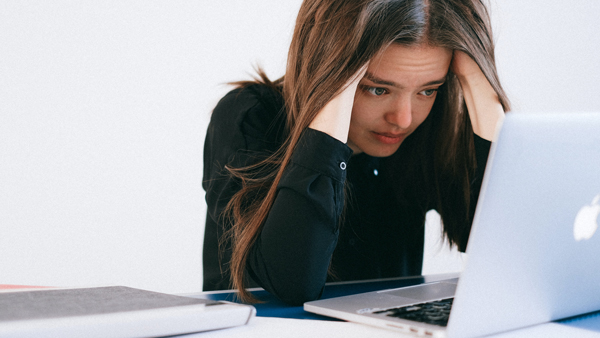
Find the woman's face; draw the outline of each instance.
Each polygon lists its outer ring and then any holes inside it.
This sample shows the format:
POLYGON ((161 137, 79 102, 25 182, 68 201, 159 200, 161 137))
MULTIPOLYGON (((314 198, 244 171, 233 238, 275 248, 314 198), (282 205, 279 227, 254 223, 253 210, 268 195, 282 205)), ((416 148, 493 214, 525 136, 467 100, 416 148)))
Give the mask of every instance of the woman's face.
POLYGON ((348 144, 353 150, 355 154, 363 152, 376 157, 387 157, 397 151, 401 144, 426 118, 430 112, 437 94, 437 89, 444 83, 452 58, 452 51, 445 48, 422 45, 413 47, 392 44, 389 48, 380 53, 370 62, 365 76, 360 82, 355 96, 349 132, 348 144))

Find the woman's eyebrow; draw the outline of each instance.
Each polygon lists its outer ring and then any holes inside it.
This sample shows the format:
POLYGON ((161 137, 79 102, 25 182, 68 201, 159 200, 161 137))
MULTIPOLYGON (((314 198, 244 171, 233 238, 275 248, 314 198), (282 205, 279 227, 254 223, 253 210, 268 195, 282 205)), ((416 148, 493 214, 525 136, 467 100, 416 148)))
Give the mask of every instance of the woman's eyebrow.
MULTIPOLYGON (((376 76, 369 72, 366 72, 365 76, 364 77, 370 81, 376 84, 383 85, 391 86, 399 88, 403 88, 403 86, 395 82, 387 80, 382 79, 376 76)), ((427 86, 437 85, 441 85, 445 83, 446 78, 445 77, 440 79, 431 81, 421 85, 422 87, 427 86)))
POLYGON ((424 86, 441 85, 445 83, 446 78, 444 76, 444 78, 437 80, 431 81, 427 83, 423 84, 423 86, 424 86))
POLYGON ((403 87, 394 82, 385 80, 377 77, 371 73, 367 71, 364 77, 372 82, 377 84, 391 86, 400 88, 403 87))

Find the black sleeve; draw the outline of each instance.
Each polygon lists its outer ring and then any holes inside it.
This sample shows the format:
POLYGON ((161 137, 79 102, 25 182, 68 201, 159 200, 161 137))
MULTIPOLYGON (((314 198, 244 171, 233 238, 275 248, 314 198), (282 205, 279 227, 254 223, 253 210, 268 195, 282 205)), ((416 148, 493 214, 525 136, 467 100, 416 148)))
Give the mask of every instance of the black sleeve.
POLYGON ((338 239, 338 221, 343 208, 344 198, 345 165, 351 155, 351 150, 341 142, 319 131, 307 129, 303 134, 282 179, 277 188, 277 194, 274 204, 251 254, 247 267, 252 276, 261 286, 287 303, 297 304, 316 299, 320 296, 326 280, 328 267, 338 239))
MULTIPOLYGON (((319 131, 307 129, 302 135, 277 190, 276 199, 248 259, 247 272, 256 283, 286 302, 296 304, 319 297, 325 283, 330 260, 337 242, 339 217, 344 203, 343 188, 346 176, 345 165, 353 152, 345 144, 319 131)), ((221 214, 228 201, 241 187, 240 182, 225 173, 224 166, 241 167, 254 163, 272 153, 280 144, 273 131, 279 129, 273 127, 272 121, 277 116, 263 103, 253 99, 230 95, 228 99, 220 103, 213 114, 205 142, 203 185, 205 189, 208 209, 203 254, 205 280, 218 280, 226 270, 230 252, 224 252, 222 260, 218 262, 217 243, 227 225, 223 221, 221 214)))

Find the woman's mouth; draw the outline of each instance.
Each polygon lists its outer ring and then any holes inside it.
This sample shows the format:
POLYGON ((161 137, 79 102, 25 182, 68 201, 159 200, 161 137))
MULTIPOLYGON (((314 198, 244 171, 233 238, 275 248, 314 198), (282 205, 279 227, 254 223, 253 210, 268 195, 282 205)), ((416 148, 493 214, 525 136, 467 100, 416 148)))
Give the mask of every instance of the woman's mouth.
POLYGON ((396 144, 400 142, 405 138, 406 134, 402 133, 400 134, 388 133, 384 133, 372 132, 373 136, 380 142, 384 144, 396 144))

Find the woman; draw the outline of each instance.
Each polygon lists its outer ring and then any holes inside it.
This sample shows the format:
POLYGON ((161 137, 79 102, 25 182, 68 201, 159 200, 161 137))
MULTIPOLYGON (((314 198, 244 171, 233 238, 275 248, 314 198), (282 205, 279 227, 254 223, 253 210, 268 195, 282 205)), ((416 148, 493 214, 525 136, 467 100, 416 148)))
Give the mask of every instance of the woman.
POLYGON ((286 75, 273 83, 261 73, 262 80, 238 83, 238 87, 222 99, 213 112, 205 143, 204 185, 208 207, 203 254, 205 290, 237 288, 243 301, 254 300, 245 287, 261 286, 287 303, 296 304, 319 298, 326 280, 353 280, 418 275, 422 268, 425 212, 435 208, 441 215, 445 234, 451 243, 464 252, 490 146, 496 128, 510 106, 498 79, 494 61, 494 49, 488 12, 481 0, 305 0, 300 9, 289 53, 286 75))

